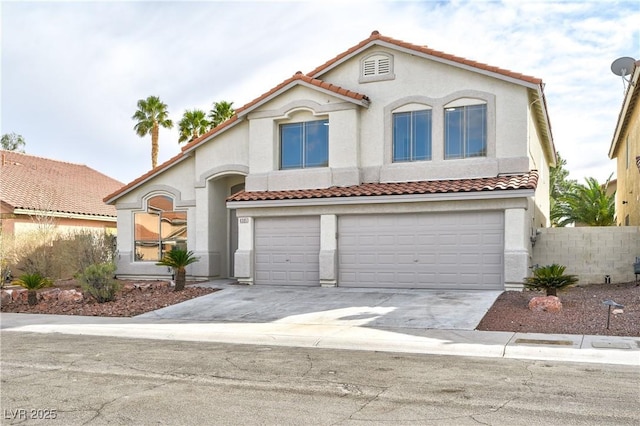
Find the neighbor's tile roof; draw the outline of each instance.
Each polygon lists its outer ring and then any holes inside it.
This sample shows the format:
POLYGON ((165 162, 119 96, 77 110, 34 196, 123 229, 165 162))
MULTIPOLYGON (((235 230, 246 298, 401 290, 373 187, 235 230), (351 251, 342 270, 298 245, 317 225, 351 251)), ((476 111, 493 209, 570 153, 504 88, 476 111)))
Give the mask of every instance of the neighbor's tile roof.
POLYGON ((235 194, 227 199, 227 201, 255 201, 301 199, 375 196, 454 193, 528 189, 535 189, 537 186, 538 174, 536 170, 524 174, 483 178, 423 181, 392 183, 366 183, 358 185, 345 187, 332 187, 324 189, 291 190, 281 191, 245 191, 235 194))
POLYGON ((116 216, 116 210, 114 206, 106 205, 102 200, 105 194, 112 192, 124 185, 120 182, 84 165, 69 163, 11 151, 0 151, 1 156, 0 167, 0 200, 15 208, 34 210, 47 210, 64 213, 91 215, 116 216))

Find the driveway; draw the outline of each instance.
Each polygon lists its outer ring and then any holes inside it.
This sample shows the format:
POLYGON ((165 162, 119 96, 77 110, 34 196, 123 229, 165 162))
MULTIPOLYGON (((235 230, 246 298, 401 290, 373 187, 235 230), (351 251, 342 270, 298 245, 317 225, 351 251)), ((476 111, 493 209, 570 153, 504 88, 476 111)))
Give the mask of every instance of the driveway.
POLYGON ((497 291, 474 291, 408 290, 305 287, 277 286, 248 286, 212 283, 206 285, 223 289, 218 292, 135 317, 145 319, 168 319, 203 322, 230 322, 365 326, 375 328, 394 328, 474 330, 501 292, 497 291))

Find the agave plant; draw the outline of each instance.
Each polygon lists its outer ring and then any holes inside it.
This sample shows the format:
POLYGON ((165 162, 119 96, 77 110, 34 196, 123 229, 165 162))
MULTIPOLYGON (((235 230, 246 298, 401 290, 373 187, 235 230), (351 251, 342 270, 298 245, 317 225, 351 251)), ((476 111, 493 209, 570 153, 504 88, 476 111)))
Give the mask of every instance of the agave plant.
POLYGON ((172 268, 175 274, 175 286, 174 291, 180 291, 184 290, 186 282, 186 266, 196 262, 200 259, 195 257, 192 251, 174 248, 170 252, 165 253, 163 257, 156 265, 161 266, 166 266, 172 268))
POLYGON ((566 267, 558 264, 551 264, 534 269, 533 276, 525 278, 524 284, 527 288, 537 290, 545 290, 547 296, 557 296, 557 291, 578 283, 578 279, 576 275, 564 274, 566 267))
POLYGON ((43 277, 38 273, 33 273, 29 274, 24 274, 14 283, 28 290, 27 294, 28 296, 28 305, 37 305, 37 290, 46 287, 51 286, 51 281, 48 279, 43 277))

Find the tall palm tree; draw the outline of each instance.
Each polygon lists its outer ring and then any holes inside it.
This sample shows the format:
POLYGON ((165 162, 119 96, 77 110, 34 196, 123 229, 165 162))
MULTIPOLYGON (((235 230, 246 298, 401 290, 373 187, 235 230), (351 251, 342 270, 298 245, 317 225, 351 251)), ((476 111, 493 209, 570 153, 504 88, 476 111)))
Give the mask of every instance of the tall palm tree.
POLYGON ((206 133, 210 126, 210 122, 206 119, 205 112, 198 109, 184 111, 183 117, 178 124, 179 125, 180 137, 177 143, 190 142, 205 133, 206 133))
POLYGON ((585 179, 587 185, 577 184, 572 192, 564 196, 562 200, 564 212, 563 218, 559 223, 560 227, 572 223, 590 226, 612 226, 616 224, 615 217, 615 193, 607 194, 607 190, 611 175, 604 184, 600 184, 595 178, 590 177, 585 179))
POLYGON ((218 102, 214 102, 213 107, 210 111, 208 116, 210 120, 211 128, 213 128, 230 118, 236 113, 232 106, 234 102, 223 101, 218 102))
POLYGON ((173 122, 168 117, 167 105, 160 100, 158 96, 150 96, 146 99, 140 99, 137 104, 138 109, 132 117, 132 119, 138 121, 133 128, 141 138, 151 133, 152 143, 151 157, 152 161, 152 168, 156 168, 159 148, 158 143, 159 127, 169 128, 173 128, 173 122))

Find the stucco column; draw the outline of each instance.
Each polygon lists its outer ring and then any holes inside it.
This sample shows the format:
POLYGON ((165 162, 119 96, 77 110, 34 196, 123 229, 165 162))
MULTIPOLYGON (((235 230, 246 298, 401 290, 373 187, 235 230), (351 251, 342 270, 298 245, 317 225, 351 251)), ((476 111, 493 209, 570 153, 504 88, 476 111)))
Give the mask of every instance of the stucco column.
POLYGON ((239 283, 252 285, 254 282, 254 270, 253 266, 254 246, 254 221, 253 217, 244 217, 240 216, 237 218, 238 222, 238 248, 234 254, 235 276, 239 283))
POLYGON ((190 209, 187 227, 187 233, 188 237, 187 246, 189 250, 193 250, 195 255, 200 260, 190 266, 191 274, 197 277, 202 277, 207 278, 214 275, 211 270, 208 241, 206 236, 209 234, 209 210, 207 188, 195 188, 196 208, 190 209))
POLYGON ((526 209, 522 208, 505 210, 504 248, 504 268, 505 290, 520 290, 524 287, 522 284, 529 271, 528 269, 530 254, 529 249, 530 245, 529 236, 529 217, 526 209))
POLYGON ((324 287, 335 287, 337 284, 337 215, 321 215, 320 220, 320 242, 319 265, 319 271, 320 285, 324 287))

